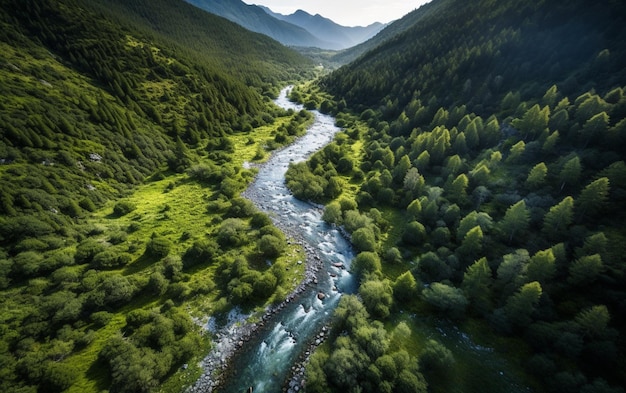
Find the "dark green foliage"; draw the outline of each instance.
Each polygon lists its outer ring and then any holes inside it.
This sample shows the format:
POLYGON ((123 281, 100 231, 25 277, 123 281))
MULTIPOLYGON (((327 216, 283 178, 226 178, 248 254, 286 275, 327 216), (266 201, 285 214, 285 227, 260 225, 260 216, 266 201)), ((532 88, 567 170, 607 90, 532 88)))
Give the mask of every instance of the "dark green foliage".
MULTIPOLYGON (((417 361, 409 355, 401 343, 400 348, 390 345, 392 340, 398 342, 395 336, 400 327, 396 328, 393 336, 387 332, 381 323, 370 318, 363 304, 354 295, 344 295, 340 301, 334 315, 333 326, 337 334, 331 335, 330 353, 318 350, 312 356, 307 371, 307 391, 353 391, 354 386, 358 386, 361 392, 388 392, 392 391, 413 392, 426 392, 427 385, 422 375, 417 368, 417 361)), ((389 291, 376 289, 379 284, 386 285, 382 282, 375 280, 364 283, 361 290, 370 298, 370 294, 389 293, 388 303, 391 302, 389 291)), ((412 333, 406 324, 402 324, 404 333, 398 333, 406 339, 412 333)), ((375 296, 367 301, 378 306, 384 297, 375 296)))
POLYGON ((172 242, 168 239, 161 236, 156 236, 154 234, 146 246, 146 254, 157 259, 161 259, 165 257, 169 254, 172 247, 172 242))
POLYGON ((128 201, 118 201, 114 206, 113 211, 114 215, 119 216, 117 217, 123 216, 130 213, 131 212, 136 209, 136 206, 132 203, 128 201))
MULTIPOLYGON (((394 103, 386 112, 396 117, 404 110, 412 122, 418 120, 409 106, 417 91, 426 96, 425 101, 435 98, 436 107, 427 108, 429 122, 439 107, 447 108, 460 103, 477 113, 490 110, 502 100, 508 92, 518 90, 519 84, 526 80, 532 80, 535 85, 523 92, 542 98, 545 92, 556 84, 568 94, 580 94, 582 88, 587 89, 586 81, 599 90, 611 89, 616 85, 621 86, 625 77, 619 61, 624 34, 619 26, 623 11, 617 3, 607 4, 589 10, 587 2, 579 1, 566 5, 554 3, 529 4, 509 1, 493 6, 485 2, 462 3, 450 1, 437 3, 414 12, 395 24, 400 31, 399 35, 382 44, 357 61, 325 77, 320 84, 360 113, 367 109, 394 103), (602 49, 606 49, 606 62, 600 63, 596 58, 602 49), (568 77, 577 72, 577 79, 568 77)), ((530 105, 529 114, 520 120, 527 132, 540 133, 545 126, 546 110, 530 105)), ((599 104, 594 107, 588 103, 589 110, 579 110, 583 122, 602 110, 599 104)), ((546 97, 547 103, 554 103, 555 92, 546 97)))
POLYGON ((120 335, 109 340, 100 353, 99 358, 109 369, 112 377, 111 386, 113 391, 124 392, 153 391, 168 374, 180 366, 198 351, 200 343, 197 336, 187 335, 192 329, 193 324, 186 314, 171 309, 163 312, 145 311, 130 314, 127 323, 125 338, 120 335))
POLYGON ((192 267, 201 264, 209 264, 213 262, 213 259, 216 255, 219 249, 219 247, 215 241, 211 239, 202 239, 194 242, 192 246, 186 251, 183 257, 183 263, 186 268, 192 267))

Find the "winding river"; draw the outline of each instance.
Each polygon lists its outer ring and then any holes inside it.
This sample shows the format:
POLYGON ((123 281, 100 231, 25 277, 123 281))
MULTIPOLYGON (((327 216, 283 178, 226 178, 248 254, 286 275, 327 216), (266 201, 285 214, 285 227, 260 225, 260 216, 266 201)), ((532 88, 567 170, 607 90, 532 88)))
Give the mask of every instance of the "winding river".
MULTIPOLYGON (((256 392, 281 392, 293 366, 328 322, 342 294, 356 292, 356 284, 348 271, 351 261, 354 256, 351 246, 338 230, 324 223, 321 218, 322 212, 319 207, 295 199, 284 184, 284 176, 290 163, 303 161, 311 154, 331 141, 339 129, 335 126, 333 117, 314 111, 315 121, 306 134, 290 146, 273 153, 269 161, 261 166, 255 181, 244 193, 260 209, 270 215, 277 226, 302 244, 307 251, 309 264, 315 263, 314 273, 309 272, 309 284, 284 307, 267 318, 245 343, 239 342, 240 349, 230 360, 229 374, 221 377, 220 392, 247 392, 251 388, 256 392)), ((433 338, 441 342, 453 352, 458 363, 464 363, 458 369, 447 391, 460 392, 528 392, 522 378, 511 371, 506 362, 491 349, 477 345, 466 335, 450 324, 413 315, 409 317, 422 340, 433 338)), ((278 105, 286 109, 301 110, 301 106, 287 100, 288 89, 284 89, 276 101, 278 105)), ((231 326, 238 326, 240 321, 230 321, 231 326)), ((194 391, 208 391, 197 387, 194 391)))
MULTIPOLYGON (((291 302, 265 324, 246 344, 246 349, 235 356, 230 368, 232 372, 222 386, 223 392, 245 392, 251 386, 254 392, 280 392, 284 382, 298 357, 327 322, 343 292, 354 292, 355 285, 347 269, 354 255, 350 244, 336 229, 322 222, 322 209, 292 197, 284 182, 284 177, 290 163, 303 161, 310 155, 332 141, 339 128, 335 126, 333 117, 313 111, 315 118, 307 133, 293 144, 273 154, 266 164, 261 166, 254 182, 244 194, 273 219, 275 225, 290 235, 295 235, 308 251, 310 259, 314 260, 319 267, 314 281, 291 302), (341 263, 345 268, 336 266, 341 263)), ((285 88, 275 103, 286 109, 302 110, 301 106, 293 103, 287 99, 288 92, 285 88)))

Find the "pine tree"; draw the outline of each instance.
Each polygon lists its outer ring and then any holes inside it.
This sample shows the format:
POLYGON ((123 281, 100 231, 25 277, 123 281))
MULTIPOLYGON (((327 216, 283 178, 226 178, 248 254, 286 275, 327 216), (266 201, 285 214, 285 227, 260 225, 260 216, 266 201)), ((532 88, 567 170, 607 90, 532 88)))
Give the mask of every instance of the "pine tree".
POLYGON ((584 217, 585 215, 594 216, 598 214, 605 206, 607 202, 610 188, 609 180, 605 177, 602 177, 588 184, 582 191, 576 202, 577 202, 577 208, 579 217, 584 217))
POLYGON ((573 215, 574 199, 570 196, 564 198, 561 202, 556 205, 551 207, 547 214, 544 216, 543 233, 552 239, 563 237, 564 233, 572 223, 573 215))
POLYGON ((519 291, 509 298, 505 306, 505 312, 510 322, 519 327, 526 327, 532 322, 532 315, 539 301, 543 291, 539 282, 533 281, 522 286, 519 291))
POLYGON ((556 267, 555 263, 556 259, 552 250, 552 249, 538 251, 535 255, 532 256, 526 267, 527 269, 526 273, 528 281, 537 281, 545 285, 554 275, 556 271, 556 267))
POLYGON ((499 224, 500 228, 508 242, 511 243, 516 235, 527 230, 530 220, 530 214, 527 208, 524 200, 521 200, 508 208, 503 219, 499 224))
POLYGON ((487 262, 487 259, 483 257, 478 260, 468 267, 464 274, 461 287, 470 302, 472 308, 476 310, 480 314, 485 315, 491 308, 491 290, 493 283, 492 273, 487 262))
POLYGON ((579 157, 575 155, 575 156, 566 162, 563 167, 559 175, 559 180, 561 181, 561 185, 560 189, 563 190, 566 185, 570 185, 571 186, 577 184, 581 175, 582 169, 579 157))
POLYGON ((543 185, 548 172, 548 167, 542 162, 534 166, 529 173, 526 180, 526 185, 531 189, 536 189, 543 185))

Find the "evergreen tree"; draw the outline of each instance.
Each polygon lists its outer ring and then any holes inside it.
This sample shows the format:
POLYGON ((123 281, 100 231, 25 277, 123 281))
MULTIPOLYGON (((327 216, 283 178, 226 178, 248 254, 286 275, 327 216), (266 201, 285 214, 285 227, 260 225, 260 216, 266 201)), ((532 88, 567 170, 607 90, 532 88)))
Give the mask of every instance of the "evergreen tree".
POLYGON ((522 328, 526 327, 531 323, 533 314, 543 292, 542 288, 539 282, 533 281, 522 286, 519 291, 510 297, 507 301, 504 310, 510 322, 514 325, 522 328))
POLYGON ((526 274, 528 281, 537 281, 544 285, 550 281, 556 272, 555 257, 551 248, 546 250, 540 250, 532 256, 527 266, 526 274))
POLYGON ((581 175, 582 169, 579 157, 575 155, 564 164, 560 173, 559 174, 559 179, 561 183, 560 189, 563 190, 566 185, 572 186, 577 184, 581 175))
POLYGON ((515 236, 526 231, 530 221, 530 214, 527 208, 524 200, 521 200, 508 208, 503 219, 499 224, 500 229, 509 243, 513 241, 515 236))
POLYGON ((606 206, 608 199, 610 187, 608 178, 602 177, 588 184, 582 191, 576 201, 577 208, 579 217, 589 216, 594 217, 606 206))
POLYGON ((548 212, 544 217, 543 229, 541 230, 551 239, 556 239, 564 237, 566 232, 573 220, 573 214, 574 202, 573 197, 569 196, 564 198, 561 202, 556 205, 552 206, 548 212))
POLYGON ((543 185, 548 172, 548 167, 542 162, 533 167, 529 173, 526 180, 526 185, 531 189, 536 189, 543 185))
POLYGON ((469 266, 464 274, 461 287, 470 302, 470 307, 475 310, 478 314, 483 315, 490 311, 492 300, 492 290, 493 280, 491 270, 488 265, 487 260, 484 256, 469 266))

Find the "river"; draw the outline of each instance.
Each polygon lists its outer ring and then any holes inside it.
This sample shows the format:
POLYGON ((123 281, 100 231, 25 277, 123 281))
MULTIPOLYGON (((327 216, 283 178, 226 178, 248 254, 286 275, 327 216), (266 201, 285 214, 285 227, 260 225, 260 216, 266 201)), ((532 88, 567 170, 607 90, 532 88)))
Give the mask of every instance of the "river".
MULTIPOLYGON (((328 225, 321 219, 322 211, 318 206, 295 199, 284 184, 284 176, 291 162, 300 162, 330 142, 339 130, 334 124, 334 118, 313 110, 315 121, 306 134, 291 145, 272 154, 267 163, 261 165, 255 180, 243 194, 272 218, 275 225, 300 242, 307 251, 309 264, 315 263, 315 278, 309 277, 309 284, 279 310, 266 319, 245 342, 239 341, 240 349, 231 357, 228 375, 222 375, 219 391, 228 393, 245 392, 252 388, 254 392, 281 392, 293 366, 328 322, 342 294, 356 292, 356 284, 348 271, 354 255, 350 244, 337 229, 328 225), (342 263, 343 268, 335 266, 342 263)), ((452 351, 458 361, 463 363, 453 377, 453 387, 448 391, 461 392, 525 392, 529 391, 518 375, 512 372, 506 361, 491 349, 473 343, 471 339, 450 323, 410 315, 420 340, 433 338, 443 343, 452 351)), ((284 89, 276 101, 278 105, 286 109, 301 110, 301 106, 287 100, 288 89, 284 89)), ((242 324, 244 317, 232 318, 224 329, 236 329, 242 324)), ((219 355, 225 342, 219 342, 212 352, 219 355)), ((206 387, 196 385, 191 391, 209 391, 206 387)))
MULTIPOLYGON (((334 228, 323 222, 321 209, 311 204, 298 200, 291 195, 284 182, 285 174, 291 162, 304 161, 313 153, 332 141, 339 128, 335 126, 333 117, 312 110, 315 119, 305 135, 289 146, 273 153, 270 159, 260 167, 255 180, 244 194, 260 209, 269 215, 277 226, 289 235, 295 235, 309 252, 309 259, 317 261, 318 266, 315 281, 265 324, 246 344, 246 350, 238 352, 231 364, 231 372, 220 390, 226 392, 244 392, 251 386, 254 392, 280 392, 291 366, 329 319, 342 293, 355 291, 355 285, 347 269, 354 256, 350 243, 334 228), (346 268, 339 268, 334 265, 340 263, 346 268)), ((285 88, 275 102, 281 107, 298 111, 303 107, 288 100, 285 88)))

